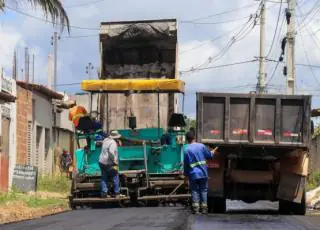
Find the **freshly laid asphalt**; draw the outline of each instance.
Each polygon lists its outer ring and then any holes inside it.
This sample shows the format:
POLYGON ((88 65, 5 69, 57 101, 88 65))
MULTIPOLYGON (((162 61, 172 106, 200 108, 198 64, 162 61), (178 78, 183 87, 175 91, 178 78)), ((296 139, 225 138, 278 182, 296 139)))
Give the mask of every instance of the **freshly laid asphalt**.
POLYGON ((126 208, 86 209, 81 209, 33 220, 4 225, 0 225, 0 229, 7 230, 88 230, 144 230, 148 229, 165 230, 169 230, 192 229, 196 230, 217 229, 221 230, 230 229, 238 230, 247 229, 270 229, 274 230, 278 229, 299 230, 315 230, 320 229, 320 214, 317 212, 310 212, 305 216, 289 216, 279 215, 277 211, 277 203, 261 202, 253 204, 247 204, 240 202, 233 201, 228 203, 228 212, 225 214, 193 215, 184 207, 156 207, 126 208))

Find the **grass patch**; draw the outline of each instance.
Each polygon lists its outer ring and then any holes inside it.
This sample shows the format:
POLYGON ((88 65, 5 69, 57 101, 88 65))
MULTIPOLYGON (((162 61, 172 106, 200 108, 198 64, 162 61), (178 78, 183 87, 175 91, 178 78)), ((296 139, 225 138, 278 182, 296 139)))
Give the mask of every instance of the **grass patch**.
POLYGON ((38 198, 36 196, 32 196, 24 200, 25 204, 29 207, 36 208, 40 207, 44 207, 56 205, 62 205, 66 203, 66 201, 64 200, 59 199, 55 198, 48 198, 44 199, 38 198))
POLYGON ((62 193, 66 193, 70 192, 71 184, 71 183, 70 179, 65 176, 54 176, 44 175, 40 175, 38 178, 38 191, 44 191, 62 193))
POLYGON ((308 191, 314 189, 319 186, 320 186, 320 170, 318 170, 314 171, 309 177, 308 180, 308 184, 307 189, 308 191))
POLYGON ((67 203, 65 199, 63 199, 52 197, 47 197, 43 198, 36 195, 30 195, 13 191, 6 193, 0 193, 0 205, 3 205, 18 202, 22 202, 28 207, 35 208, 51 206, 59 205, 63 205, 67 203))

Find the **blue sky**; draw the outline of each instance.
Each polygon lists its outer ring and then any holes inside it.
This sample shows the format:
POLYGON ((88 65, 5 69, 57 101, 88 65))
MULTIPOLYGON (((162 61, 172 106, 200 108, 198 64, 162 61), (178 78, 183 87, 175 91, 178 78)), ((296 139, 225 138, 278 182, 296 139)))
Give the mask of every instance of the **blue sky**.
MULTIPOLYGON (((71 25, 86 28, 82 29, 71 28, 71 38, 65 33, 61 35, 58 52, 58 85, 79 82, 87 77, 85 71, 86 64, 91 61, 97 68, 99 64, 98 28, 101 21, 139 20, 150 19, 177 18, 179 22, 178 27, 179 51, 179 69, 184 71, 199 65, 207 67, 253 59, 259 55, 259 29, 258 25, 241 40, 234 43, 225 55, 208 64, 209 57, 213 57, 223 51, 233 35, 229 31, 239 30, 240 26, 247 22, 249 16, 256 13, 259 3, 253 0, 203 0, 199 1, 183 0, 165 0, 159 1, 137 0, 133 1, 119 0, 115 1, 107 0, 63 0, 69 16, 71 25), (210 17, 207 16, 249 5, 253 6, 236 10, 232 12, 210 17), (193 22, 199 23, 182 23, 191 19, 204 18, 193 22), (228 35, 211 41, 211 40, 224 34, 228 35)), ((0 63, 10 76, 12 63, 12 55, 14 47, 18 48, 19 58, 19 69, 23 68, 23 57, 24 47, 28 46, 36 55, 35 82, 47 85, 47 56, 52 51, 51 37, 55 29, 51 24, 7 9, 0 17, 1 26, 0 35, 1 42, 0 49, 0 63)), ((181 79, 186 80, 186 97, 185 112, 191 116, 195 115, 195 91, 246 92, 254 89, 257 80, 258 62, 227 67, 204 70, 181 75, 181 79)), ((320 27, 319 21, 320 17, 319 5, 310 13, 317 0, 297 0, 299 9, 309 17, 302 15, 297 18, 300 23, 304 21, 307 26, 297 24, 298 28, 296 47, 297 52, 296 57, 296 63, 320 65, 320 48, 319 33, 315 33, 320 27)), ((320 106, 319 94, 320 68, 313 68, 313 75, 310 68, 305 66, 297 66, 297 93, 314 94, 313 103, 315 107, 320 106)), ((267 2, 266 33, 266 51, 268 52, 271 44, 277 22, 278 13, 280 4, 267 2)), ((283 64, 279 64, 279 67, 270 81, 270 92, 281 93, 285 88, 285 79, 282 73, 283 64)), ((280 35, 276 39, 269 58, 278 59, 280 52, 280 40, 285 34, 286 25, 284 24, 280 35)), ((16 6, 8 1, 9 7, 38 17, 43 18, 42 12, 33 10, 27 5, 16 6)), ((80 90, 80 85, 60 85, 58 90, 73 93, 80 90)), ((271 77, 275 63, 267 62, 267 82, 271 77)), ((279 25, 284 15, 283 11, 287 4, 283 4, 279 25)))

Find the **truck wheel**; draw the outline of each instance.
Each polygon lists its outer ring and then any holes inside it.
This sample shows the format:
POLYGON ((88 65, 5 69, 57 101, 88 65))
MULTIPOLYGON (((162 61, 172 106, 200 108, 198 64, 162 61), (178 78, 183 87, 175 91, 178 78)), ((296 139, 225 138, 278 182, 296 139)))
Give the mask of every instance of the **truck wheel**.
POLYGON ((281 200, 279 202, 279 212, 282 214, 290 214, 292 213, 296 215, 305 215, 306 213, 306 194, 304 191, 302 198, 301 203, 298 203, 281 200))
POLYGON ((211 213, 225 213, 226 211, 226 200, 225 198, 209 197, 208 200, 208 212, 211 213))
POLYGON ((305 190, 302 197, 301 203, 292 203, 292 209, 294 214, 299 215, 305 215, 306 213, 306 195, 305 190))
POLYGON ((279 213, 282 214, 289 214, 292 209, 291 208, 291 202, 286 201, 284 200, 280 200, 279 203, 279 213))
POLYGON ((225 213, 226 211, 226 199, 224 198, 215 198, 214 201, 215 204, 214 207, 216 213, 225 213))
POLYGON ((211 197, 208 197, 208 202, 207 200, 208 206, 208 213, 213 213, 214 211, 214 207, 213 200, 215 200, 211 197))

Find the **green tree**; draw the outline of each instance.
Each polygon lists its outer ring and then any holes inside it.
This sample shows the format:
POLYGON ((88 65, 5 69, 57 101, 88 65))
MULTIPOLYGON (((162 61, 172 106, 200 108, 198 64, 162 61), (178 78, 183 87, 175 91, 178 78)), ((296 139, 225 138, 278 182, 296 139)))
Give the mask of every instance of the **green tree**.
POLYGON ((313 132, 312 138, 314 138, 319 135, 320 135, 320 126, 316 126, 314 129, 314 134, 313 132))
POLYGON ((196 120, 191 118, 187 118, 186 121, 186 126, 187 124, 186 128, 187 132, 191 127, 196 128, 196 120))
MULTIPOLYGON (((43 11, 46 16, 50 16, 54 24, 60 24, 62 30, 66 26, 69 33, 70 31, 70 27, 68 15, 61 2, 61 0, 24 0, 24 3, 25 2, 29 3, 33 8, 40 7, 43 11), (60 23, 57 23, 59 19, 60 23)), ((3 12, 4 11, 6 6, 6 3, 11 2, 20 4, 19 3, 23 2, 23 1, 11 0, 0 0, 0 8, 3 12)))

